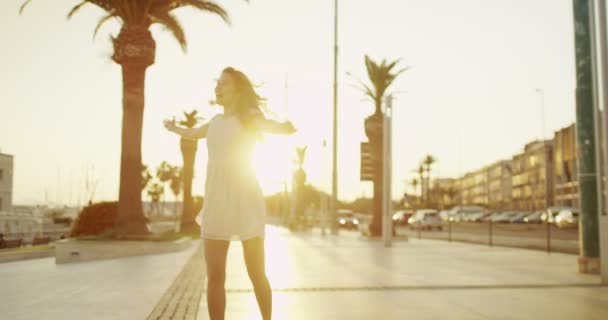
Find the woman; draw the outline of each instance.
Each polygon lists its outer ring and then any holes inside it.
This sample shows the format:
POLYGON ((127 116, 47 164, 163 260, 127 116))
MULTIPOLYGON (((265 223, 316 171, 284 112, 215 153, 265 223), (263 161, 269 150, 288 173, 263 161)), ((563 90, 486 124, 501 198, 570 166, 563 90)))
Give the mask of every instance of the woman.
POLYGON ((208 280, 207 285, 207 298, 209 315, 212 320, 224 319, 225 307, 225 287, 226 258, 230 240, 236 237, 242 241, 246 266, 263 319, 271 319, 272 299, 271 288, 265 272, 264 245, 264 227, 265 205, 264 198, 251 165, 251 156, 257 139, 261 133, 290 134, 296 132, 290 121, 282 123, 266 119, 260 108, 261 99, 246 76, 238 70, 228 67, 223 71, 215 89, 216 103, 224 107, 224 113, 214 117, 206 124, 198 128, 185 128, 177 127, 174 121, 165 121, 164 125, 169 130, 187 139, 198 139, 207 138, 208 153, 207 176, 205 186, 204 206, 197 219, 201 225, 201 237, 203 237, 208 280))

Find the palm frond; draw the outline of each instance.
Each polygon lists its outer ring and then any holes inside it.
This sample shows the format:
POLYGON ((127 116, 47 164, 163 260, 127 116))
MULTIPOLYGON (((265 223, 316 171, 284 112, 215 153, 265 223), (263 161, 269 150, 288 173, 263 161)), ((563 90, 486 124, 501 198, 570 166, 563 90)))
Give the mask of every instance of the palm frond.
POLYGON ((19 13, 20 14, 22 14, 25 8, 32 0, 27 0, 20 6, 19 13))
POLYGON ((400 59, 390 62, 385 59, 378 63, 373 60, 366 54, 364 58, 367 73, 370 81, 374 89, 372 92, 376 104, 380 103, 380 102, 395 79, 402 73, 409 69, 409 67, 403 68, 394 73, 392 71, 400 61, 400 59))
POLYGON ((115 11, 112 11, 105 16, 100 19, 97 25, 94 30, 93 37, 94 38, 95 38, 98 32, 103 25, 104 24, 112 18, 117 16, 115 11))
POLYGON ((99 7, 100 8, 108 12, 112 10, 116 5, 112 0, 86 0, 86 2, 88 2, 99 7))
POLYGON ((157 23, 161 24, 167 28, 175 37, 182 48, 183 52, 187 50, 187 42, 184 31, 181 25, 177 19, 167 11, 163 10, 159 10, 150 14, 152 18, 152 23, 157 23))
POLYGON ((89 1, 88 0, 84 0, 79 4, 73 7, 67 15, 67 19, 73 18, 72 17, 73 15, 85 5, 89 3, 89 1))
POLYGON ((170 9, 176 9, 181 7, 188 6, 193 7, 202 11, 206 11, 217 14, 219 16, 228 24, 230 25, 231 23, 229 16, 225 9, 219 5, 213 2, 201 0, 177 0, 172 2, 170 9))

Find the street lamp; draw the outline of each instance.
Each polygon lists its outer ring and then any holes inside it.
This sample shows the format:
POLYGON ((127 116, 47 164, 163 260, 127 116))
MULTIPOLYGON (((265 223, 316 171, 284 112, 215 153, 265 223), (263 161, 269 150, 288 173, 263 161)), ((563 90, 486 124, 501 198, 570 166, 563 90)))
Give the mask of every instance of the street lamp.
POLYGON ((337 95, 338 91, 337 86, 338 86, 337 75, 338 51, 338 35, 337 31, 338 13, 338 0, 334 0, 334 63, 333 86, 333 141, 332 148, 333 146, 332 169, 332 196, 330 204, 331 228, 331 233, 335 235, 338 233, 337 222, 337 187, 337 128, 338 124, 337 119, 338 115, 337 110, 337 95))

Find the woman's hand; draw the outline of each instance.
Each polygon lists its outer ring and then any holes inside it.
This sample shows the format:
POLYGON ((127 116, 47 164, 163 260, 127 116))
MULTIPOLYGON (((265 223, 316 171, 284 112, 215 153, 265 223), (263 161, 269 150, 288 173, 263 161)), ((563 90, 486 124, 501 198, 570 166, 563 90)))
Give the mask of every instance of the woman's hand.
POLYGON ((166 119, 165 119, 163 123, 165 128, 169 131, 174 131, 177 127, 175 123, 175 119, 170 120, 166 119))
POLYGON ((292 122, 288 121, 287 121, 283 123, 283 127, 284 133, 288 134, 292 134, 296 132, 297 130, 294 126, 292 122))

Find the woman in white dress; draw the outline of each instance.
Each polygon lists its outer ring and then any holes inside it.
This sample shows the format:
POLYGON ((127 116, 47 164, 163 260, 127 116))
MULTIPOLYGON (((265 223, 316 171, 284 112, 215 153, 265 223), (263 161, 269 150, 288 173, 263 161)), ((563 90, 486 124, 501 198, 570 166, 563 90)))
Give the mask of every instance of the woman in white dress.
POLYGON ((264 320, 271 319, 272 299, 271 288, 265 272, 264 246, 265 204, 263 195, 251 165, 251 158, 255 143, 261 133, 290 134, 296 131, 290 122, 277 122, 265 118, 260 108, 261 99, 246 76, 233 68, 229 67, 223 70, 215 88, 216 102, 224 108, 224 113, 213 117, 209 122, 198 128, 183 128, 176 126, 175 121, 165 121, 164 125, 169 130, 187 139, 200 139, 207 138, 208 154, 207 175, 205 186, 204 207, 197 217, 197 221, 201 224, 201 236, 204 242, 205 257, 207 269, 207 298, 209 315, 212 320, 224 319, 225 307, 225 279, 227 251, 231 240, 237 238, 242 242, 247 271, 254 287, 255 296, 264 320))

